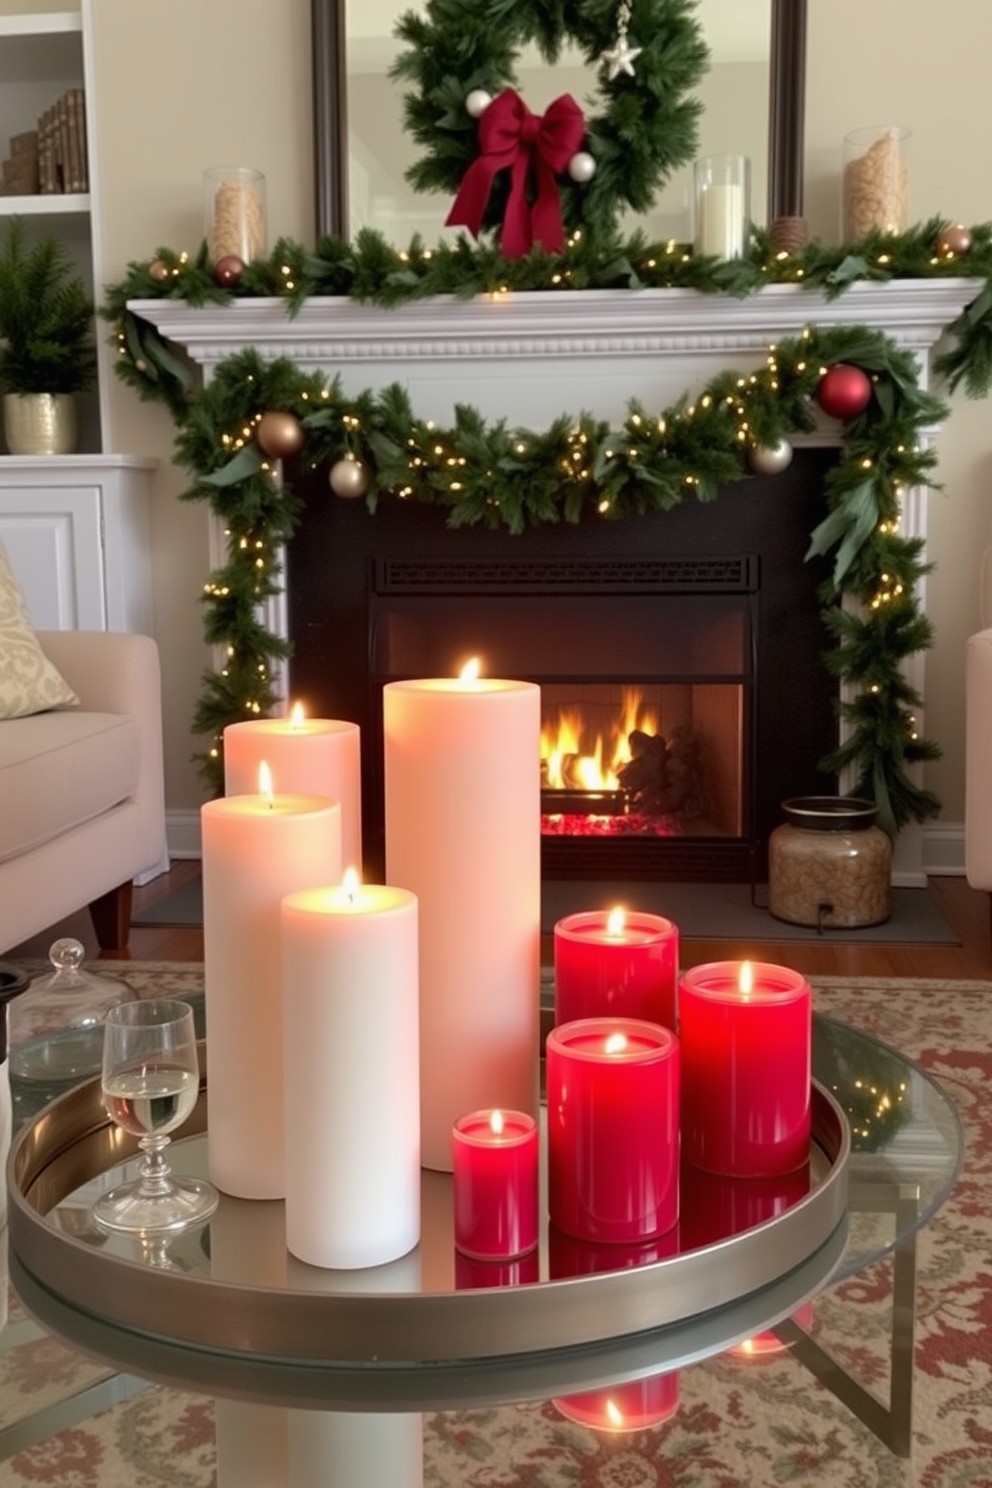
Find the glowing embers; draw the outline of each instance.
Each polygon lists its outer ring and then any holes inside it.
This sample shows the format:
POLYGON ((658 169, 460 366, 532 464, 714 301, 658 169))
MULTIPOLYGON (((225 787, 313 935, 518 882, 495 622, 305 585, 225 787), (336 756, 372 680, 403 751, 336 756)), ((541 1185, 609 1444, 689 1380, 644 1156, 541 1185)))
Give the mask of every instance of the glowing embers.
POLYGON ((682 835, 697 831, 711 811, 704 774, 704 737, 692 720, 691 687, 654 685, 649 688, 623 684, 579 683, 568 686, 542 685, 544 717, 541 740, 541 791, 542 833, 549 836, 682 835))

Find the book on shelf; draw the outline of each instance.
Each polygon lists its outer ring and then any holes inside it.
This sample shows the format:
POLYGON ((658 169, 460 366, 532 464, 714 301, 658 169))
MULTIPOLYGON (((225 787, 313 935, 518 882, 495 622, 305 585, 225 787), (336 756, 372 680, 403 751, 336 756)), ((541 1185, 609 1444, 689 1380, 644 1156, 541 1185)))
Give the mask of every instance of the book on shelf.
POLYGON ((83 194, 89 190, 85 114, 85 97, 83 88, 69 88, 40 115, 37 128, 39 189, 42 194, 83 194))

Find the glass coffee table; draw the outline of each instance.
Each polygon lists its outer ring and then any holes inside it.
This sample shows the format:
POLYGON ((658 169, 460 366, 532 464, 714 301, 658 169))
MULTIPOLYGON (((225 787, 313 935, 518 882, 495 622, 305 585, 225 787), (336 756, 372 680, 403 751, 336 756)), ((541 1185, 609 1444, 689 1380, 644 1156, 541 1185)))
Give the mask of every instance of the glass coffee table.
MULTIPOLYGON (((814 1154, 804 1185, 741 1198, 740 1186, 684 1173, 682 1235, 633 1256, 595 1246, 593 1255, 546 1228, 534 1258, 502 1267, 473 1267, 453 1252, 450 1177, 424 1173, 422 1244, 398 1263, 361 1272, 329 1272, 298 1263, 285 1249, 283 1205, 226 1199, 208 1225, 159 1242, 104 1235, 88 1213, 96 1194, 131 1172, 132 1151, 104 1114, 98 1082, 89 1080, 33 1116, 22 1091, 14 1094, 26 1122, 14 1144, 8 1171, 11 1279, 26 1308, 47 1329, 109 1365, 106 1402, 151 1380, 236 1401, 258 1401, 330 1414, 404 1413, 545 1399, 642 1379, 706 1359, 769 1329, 896 1454, 908 1455, 911 1429, 916 1234, 947 1198, 961 1165, 962 1136, 955 1110, 943 1090, 913 1063, 865 1033, 820 1015, 814 1019, 814 1154), (852 1378, 798 1323, 796 1313, 825 1287, 861 1272, 890 1253, 894 1259, 890 1399, 884 1402, 852 1378)), ((176 1170, 204 1174, 206 1169, 206 1093, 175 1147, 176 1170)))

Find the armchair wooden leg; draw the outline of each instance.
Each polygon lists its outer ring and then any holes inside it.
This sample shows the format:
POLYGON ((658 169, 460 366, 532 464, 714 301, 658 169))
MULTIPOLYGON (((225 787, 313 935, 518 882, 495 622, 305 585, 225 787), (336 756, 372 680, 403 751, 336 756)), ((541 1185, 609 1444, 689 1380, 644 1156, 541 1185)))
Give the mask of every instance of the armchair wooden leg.
POLYGON ((90 903, 89 910, 96 935, 101 950, 122 950, 127 949, 131 919, 133 883, 129 880, 90 903))

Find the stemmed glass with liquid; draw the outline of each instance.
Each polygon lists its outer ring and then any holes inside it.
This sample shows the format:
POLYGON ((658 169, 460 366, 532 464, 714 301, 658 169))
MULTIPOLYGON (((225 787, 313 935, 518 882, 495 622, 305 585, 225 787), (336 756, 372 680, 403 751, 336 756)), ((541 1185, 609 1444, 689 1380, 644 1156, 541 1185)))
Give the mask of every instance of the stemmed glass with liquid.
POLYGON ((204 1220, 218 1207, 218 1192, 204 1180, 173 1174, 163 1155, 173 1132, 190 1116, 198 1100, 199 1066, 192 1008, 178 1000, 160 998, 123 1003, 108 1010, 105 1021, 102 1084, 105 1109, 118 1127, 139 1139, 144 1158, 136 1180, 113 1187, 96 1201, 92 1212, 98 1225, 113 1231, 177 1231, 204 1220))

